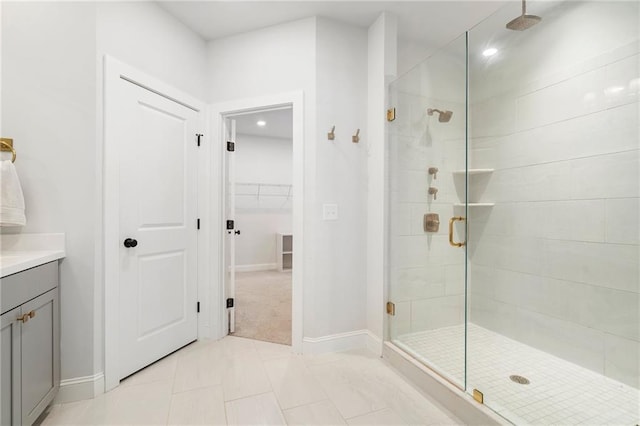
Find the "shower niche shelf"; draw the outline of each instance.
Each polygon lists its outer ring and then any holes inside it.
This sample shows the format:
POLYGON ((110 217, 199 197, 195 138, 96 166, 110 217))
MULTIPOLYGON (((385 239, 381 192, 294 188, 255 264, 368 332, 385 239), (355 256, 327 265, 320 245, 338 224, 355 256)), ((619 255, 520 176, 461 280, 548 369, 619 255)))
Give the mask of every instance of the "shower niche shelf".
MULTIPOLYGON (((454 170, 452 173, 458 184, 463 182, 460 180, 468 171, 469 179, 469 198, 474 201, 467 204, 470 207, 492 207, 496 204, 487 202, 476 202, 481 198, 491 173, 493 173, 495 169, 489 168, 475 168, 477 169, 459 170, 454 170)), ((465 203, 455 203, 453 207, 464 207, 465 203)), ((463 193, 459 193, 460 199, 465 198, 463 193)))
MULTIPOLYGON (((468 169, 469 175, 475 175, 488 174, 494 172, 495 169, 468 169)), ((456 170, 452 172, 455 175, 463 175, 465 174, 465 170, 456 170)))
MULTIPOLYGON (((468 203, 468 206, 471 207, 492 207, 496 204, 494 203, 468 203)), ((463 203, 454 203, 454 207, 463 207, 466 205, 463 203)))

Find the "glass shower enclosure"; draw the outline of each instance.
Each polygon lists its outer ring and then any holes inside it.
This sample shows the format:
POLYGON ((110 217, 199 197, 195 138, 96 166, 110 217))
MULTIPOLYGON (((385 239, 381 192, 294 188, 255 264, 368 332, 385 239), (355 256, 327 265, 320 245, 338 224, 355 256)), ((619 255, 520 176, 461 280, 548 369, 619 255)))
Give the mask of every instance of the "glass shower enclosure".
POLYGON ((544 1, 527 3, 529 13, 543 18, 525 31, 511 31, 505 25, 521 13, 520 4, 509 4, 390 84, 389 97, 397 118, 389 124, 389 300, 395 304, 395 314, 387 319, 389 341, 467 393, 483 399, 484 404, 515 424, 636 424, 640 418, 640 273, 639 188, 640 6, 637 2, 544 1))

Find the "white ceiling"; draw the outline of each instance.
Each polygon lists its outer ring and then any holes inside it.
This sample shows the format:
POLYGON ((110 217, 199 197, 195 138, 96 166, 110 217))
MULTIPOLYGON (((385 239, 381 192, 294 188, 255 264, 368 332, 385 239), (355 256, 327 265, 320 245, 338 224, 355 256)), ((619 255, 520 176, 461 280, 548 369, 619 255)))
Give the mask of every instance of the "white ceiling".
POLYGON ((292 108, 270 110, 240 115, 233 117, 236 121, 236 133, 258 136, 279 138, 292 139, 292 108), (256 124, 258 120, 263 120, 267 123, 264 127, 260 127, 256 124))
POLYGON ((364 28, 370 26, 383 11, 394 13, 398 18, 399 38, 421 43, 429 47, 440 47, 459 36, 504 5, 507 0, 497 1, 471 0, 465 1, 448 0, 436 1, 341 1, 337 0, 319 1, 232 1, 180 1, 159 1, 159 5, 206 40, 210 40, 237 34, 312 16, 322 16, 364 28))

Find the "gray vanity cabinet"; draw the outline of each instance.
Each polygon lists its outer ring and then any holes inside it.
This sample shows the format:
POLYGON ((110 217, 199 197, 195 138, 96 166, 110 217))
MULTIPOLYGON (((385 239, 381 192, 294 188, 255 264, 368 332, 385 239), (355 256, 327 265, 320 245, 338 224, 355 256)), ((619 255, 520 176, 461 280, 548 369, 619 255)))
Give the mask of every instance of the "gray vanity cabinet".
POLYGON ((2 278, 1 352, 0 356, 1 368, 1 425, 31 425, 54 398, 59 388, 59 327, 58 270, 57 261, 2 278), (20 303, 15 307, 10 305, 20 303))

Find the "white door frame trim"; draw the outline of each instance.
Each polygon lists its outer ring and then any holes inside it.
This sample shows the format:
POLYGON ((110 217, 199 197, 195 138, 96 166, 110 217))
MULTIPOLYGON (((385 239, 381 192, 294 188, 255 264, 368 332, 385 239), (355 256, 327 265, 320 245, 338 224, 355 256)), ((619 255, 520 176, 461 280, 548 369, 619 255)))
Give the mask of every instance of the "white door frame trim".
MULTIPOLYGON (((103 200, 103 223, 102 234, 104 254, 104 366, 105 392, 119 385, 118 371, 119 337, 119 267, 120 263, 119 218, 119 154, 117 146, 109 131, 116 106, 112 99, 117 95, 117 88, 121 79, 144 88, 199 112, 199 128, 204 130, 206 122, 205 104, 189 95, 165 83, 111 57, 104 55, 104 73, 103 100, 104 122, 102 138, 103 142, 103 162, 98 159, 97 170, 103 170, 104 177, 102 190, 103 200)), ((204 152, 198 159, 198 216, 205 217, 209 215, 207 203, 201 203, 202 193, 208 192, 209 181, 205 177, 203 164, 206 164, 206 156, 204 152)), ((209 258, 207 251, 208 247, 198 235, 198 281, 197 286, 199 296, 208 281, 207 273, 202 273, 201 265, 209 258)), ((198 337, 200 337, 204 318, 201 314, 198 318, 198 337)))
POLYGON ((215 148, 211 150, 211 178, 214 182, 218 180, 219 184, 212 186, 211 222, 213 225, 210 237, 211 244, 210 251, 212 260, 217 260, 218 273, 211 278, 218 278, 211 284, 211 307, 219 306, 222 310, 210 309, 213 338, 218 339, 227 335, 227 310, 223 308, 224 295, 225 269, 223 260, 225 244, 223 225, 225 218, 224 184, 225 180, 225 160, 224 155, 226 148, 223 132, 223 121, 225 117, 244 113, 291 105, 293 120, 293 213, 292 217, 293 243, 295 249, 293 253, 292 292, 292 353, 303 353, 303 291, 304 241, 303 237, 304 221, 304 208, 303 191, 305 178, 304 135, 304 95, 302 90, 259 97, 230 101, 212 105, 210 109, 212 144, 215 148))

